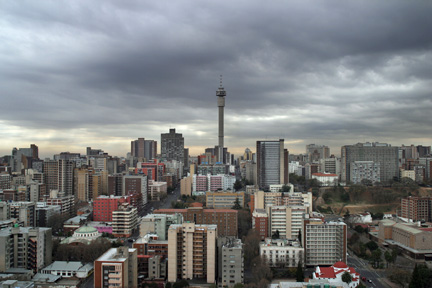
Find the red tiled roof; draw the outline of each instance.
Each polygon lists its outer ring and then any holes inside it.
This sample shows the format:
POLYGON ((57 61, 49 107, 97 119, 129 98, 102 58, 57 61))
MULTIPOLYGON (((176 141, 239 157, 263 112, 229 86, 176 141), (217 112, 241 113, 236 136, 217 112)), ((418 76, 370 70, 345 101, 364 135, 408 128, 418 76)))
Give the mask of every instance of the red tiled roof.
POLYGON ((331 267, 320 267, 320 274, 315 273, 316 277, 319 278, 336 278, 336 276, 333 268, 331 267))
POLYGON ((348 268, 348 266, 346 265, 347 264, 341 261, 337 262, 333 265, 333 267, 341 269, 344 268, 348 268))

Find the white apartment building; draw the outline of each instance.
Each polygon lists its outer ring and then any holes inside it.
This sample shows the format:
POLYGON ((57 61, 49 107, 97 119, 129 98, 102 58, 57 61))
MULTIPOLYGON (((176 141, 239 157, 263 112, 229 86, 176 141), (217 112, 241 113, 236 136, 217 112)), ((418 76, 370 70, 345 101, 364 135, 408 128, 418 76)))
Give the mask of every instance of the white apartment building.
POLYGON ((346 262, 347 246, 347 227, 345 223, 341 222, 326 222, 321 218, 308 218, 306 214, 303 220, 302 233, 302 246, 305 250, 305 266, 330 265, 339 261, 346 262))
POLYGON ((122 203, 117 210, 112 212, 112 228, 113 226, 112 234, 117 237, 130 237, 133 233, 134 229, 136 229, 138 225, 138 214, 137 209, 131 206, 127 203, 122 203))
POLYGON ((267 208, 268 218, 268 226, 269 230, 268 235, 271 236, 275 234, 279 233, 279 238, 284 239, 297 239, 301 230, 302 226, 302 222, 303 216, 309 210, 303 206, 270 206, 267 208))
POLYGON ((295 241, 289 241, 285 239, 277 239, 273 240, 270 238, 266 238, 265 241, 260 244, 260 254, 265 260, 270 267, 284 267, 286 268, 297 267, 299 262, 303 262, 304 250, 301 246, 299 242, 295 241))

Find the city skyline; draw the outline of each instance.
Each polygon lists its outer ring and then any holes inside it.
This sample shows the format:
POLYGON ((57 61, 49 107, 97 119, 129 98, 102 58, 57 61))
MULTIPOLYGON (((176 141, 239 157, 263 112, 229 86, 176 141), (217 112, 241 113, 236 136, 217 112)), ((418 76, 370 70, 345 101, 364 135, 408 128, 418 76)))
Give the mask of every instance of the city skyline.
POLYGON ((104 150, 111 155, 123 156, 130 151, 130 141, 142 137, 160 142, 160 135, 172 128, 182 134, 192 156, 218 144, 218 111, 215 91, 219 85, 219 75, 223 74, 223 85, 228 94, 224 114, 224 145, 232 154, 241 155, 246 147, 253 149, 257 140, 285 139, 285 147, 292 153, 304 153, 306 144, 316 143, 329 146, 332 154, 340 155, 340 147, 366 141, 390 143, 394 146, 415 144, 431 146, 432 141, 430 88, 431 84, 432 41, 428 31, 432 24, 432 4, 425 1, 412 2, 398 1, 376 3, 325 1, 292 1, 264 6, 260 2, 222 1, 215 3, 199 3, 183 1, 168 4, 149 2, 30 2, 5 2, 0 13, 0 37, 2 44, 0 56, 1 113, 0 118, 0 156, 10 155, 13 147, 29 147, 32 142, 39 146, 41 158, 65 151, 84 153, 87 146, 104 150))

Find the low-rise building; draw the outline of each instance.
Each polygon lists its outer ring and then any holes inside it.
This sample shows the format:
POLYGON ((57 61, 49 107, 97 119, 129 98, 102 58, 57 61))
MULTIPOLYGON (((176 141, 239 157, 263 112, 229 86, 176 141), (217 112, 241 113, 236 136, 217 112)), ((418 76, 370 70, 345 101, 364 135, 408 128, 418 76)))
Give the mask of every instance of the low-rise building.
POLYGON ((76 277, 77 278, 86 278, 93 270, 93 263, 84 264, 80 262, 68 261, 56 261, 48 266, 42 269, 40 273, 45 274, 49 274, 59 276, 66 278, 76 277))
POLYGON ((348 267, 345 262, 340 261, 329 267, 323 267, 317 266, 315 271, 312 275, 313 279, 320 280, 328 280, 330 285, 341 283, 342 281, 342 275, 346 272, 350 274, 351 278, 351 283, 345 283, 343 287, 346 288, 353 288, 357 287, 360 283, 360 274, 352 267, 348 267))
POLYGON ((337 174, 327 173, 313 173, 312 175, 312 179, 315 179, 321 183, 321 186, 332 186, 337 185, 339 176, 337 174))
POLYGON ((266 262, 270 267, 297 267, 299 262, 303 263, 304 249, 298 241, 291 241, 284 239, 276 239, 266 238, 264 242, 260 243, 260 254, 266 262))
POLYGON ((398 223, 392 220, 386 219, 379 222, 378 238, 380 243, 385 243, 392 247, 399 247, 403 252, 405 254, 416 260, 423 260, 432 261, 432 227, 423 227, 416 223, 398 223))

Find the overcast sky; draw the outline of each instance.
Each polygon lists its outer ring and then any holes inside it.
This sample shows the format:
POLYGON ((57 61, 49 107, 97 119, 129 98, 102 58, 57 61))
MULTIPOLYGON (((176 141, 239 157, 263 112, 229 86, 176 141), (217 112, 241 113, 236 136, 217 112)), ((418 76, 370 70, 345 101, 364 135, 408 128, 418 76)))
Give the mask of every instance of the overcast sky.
POLYGON ((217 144, 217 98, 215 94, 219 84, 219 75, 223 74, 223 85, 227 91, 225 113, 225 145, 237 155, 247 147, 255 152, 256 140, 284 138, 290 153, 304 152, 306 144, 315 143, 331 146, 331 153, 340 154, 340 146, 368 141, 386 142, 397 146, 403 144, 432 145, 432 1, 272 1, 268 3, 257 1, 91 1, 0 1, 0 156, 10 154, 13 147, 30 147, 31 142, 37 144, 42 158, 64 151, 85 153, 86 146, 102 149, 112 155, 125 156, 130 149, 130 141, 142 137, 160 142, 160 134, 174 127, 183 137, 193 156, 217 144))

